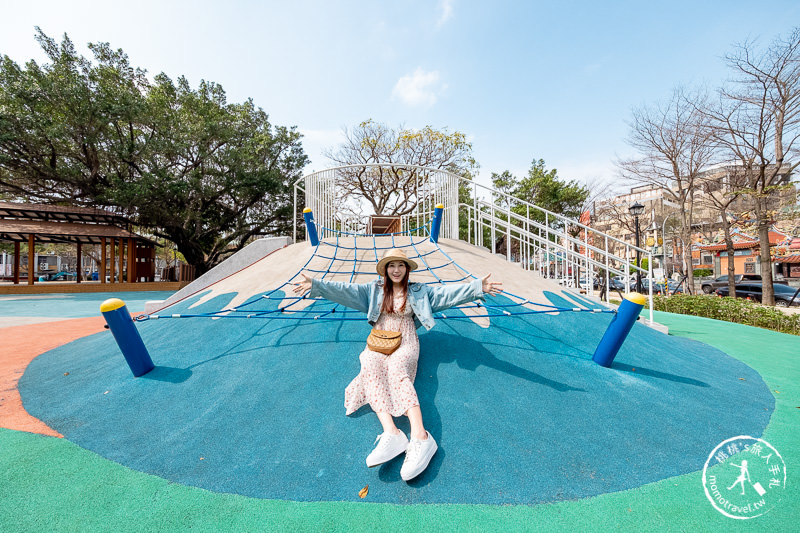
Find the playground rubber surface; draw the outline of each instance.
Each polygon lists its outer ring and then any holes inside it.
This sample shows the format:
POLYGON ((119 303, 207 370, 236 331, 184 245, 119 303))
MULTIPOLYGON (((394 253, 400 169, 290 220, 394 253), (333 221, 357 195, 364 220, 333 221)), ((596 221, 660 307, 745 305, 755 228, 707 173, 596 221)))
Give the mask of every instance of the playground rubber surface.
MULTIPOLYGON (((554 316, 543 314, 497 319, 488 330, 467 321, 440 321, 432 331, 420 333, 421 354, 416 383, 426 425, 440 446, 428 470, 408 485, 400 480, 401 458, 369 471, 363 463, 381 426, 367 407, 352 417, 344 417, 343 389, 359 370, 358 356, 370 327, 367 323, 188 319, 139 322, 138 329, 158 367, 135 380, 121 361, 111 332, 102 332, 48 352, 32 361, 18 385, 27 411, 76 444, 129 467, 187 485, 253 497, 306 501, 359 501, 358 488, 371 484, 371 502, 403 503, 531 504, 581 498, 622 490, 693 471, 725 434, 762 435, 775 402, 758 373, 714 348, 664 335, 638 323, 610 370, 591 362, 592 351, 613 316, 565 313, 554 316)), ((220 309, 225 303, 212 299, 193 311, 220 309)), ((191 299, 171 311, 187 313, 191 299)), ((554 305, 570 305, 549 293, 554 305)))
POLYGON ((359 323, 299 325, 288 322, 265 324, 253 332, 243 321, 207 320, 199 328, 187 328, 185 321, 141 323, 139 328, 158 365, 150 379, 132 379, 107 331, 92 335, 47 352, 32 362, 19 384, 26 409, 66 436, 56 439, 1 429, 0 496, 0 529, 119 530, 194 528, 213 530, 311 529, 370 530, 379 519, 397 527, 607 530, 691 530, 752 528, 788 531, 798 509, 791 473, 800 456, 796 426, 800 396, 798 392, 798 338, 737 325, 666 314, 656 316, 673 330, 670 338, 638 325, 610 370, 591 363, 591 353, 610 316, 565 314, 511 318, 485 331, 468 321, 451 320, 420 336, 423 347, 417 384, 427 425, 442 445, 436 460, 421 478, 407 485, 399 480, 399 460, 369 471, 362 462, 379 427, 370 413, 344 418, 341 402, 344 387, 356 372, 366 326, 359 323), (720 442, 737 434, 762 436, 782 452, 790 476, 785 497, 770 513, 751 521, 733 521, 717 513, 704 496, 699 473, 709 452, 720 442), (357 492, 368 483, 370 493, 361 501, 357 492))

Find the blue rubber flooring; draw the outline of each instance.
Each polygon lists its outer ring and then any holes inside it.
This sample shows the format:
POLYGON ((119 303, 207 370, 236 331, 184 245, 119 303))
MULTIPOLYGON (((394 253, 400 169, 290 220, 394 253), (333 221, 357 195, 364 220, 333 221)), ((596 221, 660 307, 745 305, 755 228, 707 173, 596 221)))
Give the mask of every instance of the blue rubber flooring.
MULTIPOLYGON (((421 353, 416 384, 426 425, 441 447, 427 470, 408 485, 398 476, 402 457, 371 470, 363 463, 381 426, 367 407, 346 418, 343 405, 344 388, 357 373, 369 325, 365 322, 234 319, 160 319, 136 324, 158 367, 142 378, 133 378, 109 332, 95 334, 44 354, 33 361, 18 384, 26 409, 77 444, 124 465, 183 484, 255 497, 305 501, 359 501, 358 491, 369 483, 370 502, 418 503, 529 504, 576 499, 630 488, 700 469, 709 451, 730 435, 762 435, 775 403, 761 377, 746 365, 709 346, 686 339, 669 337, 636 323, 610 370, 594 364, 590 357, 612 317, 608 314, 565 313, 492 319, 492 327, 484 330, 468 320, 440 320, 431 332, 420 331, 421 353)), ((218 297, 200 307, 201 312, 221 309, 231 297, 218 297)), ((572 307, 575 303, 556 294, 547 295, 554 304, 572 307)), ((171 312, 183 312, 199 295, 174 307, 171 312)), ((405 418, 398 425, 408 430, 405 418)))
POLYGON ((153 300, 166 300, 175 291, 154 291, 126 292, 78 293, 60 294, 0 295, 0 317, 63 317, 64 319, 97 316, 101 314, 99 308, 101 303, 110 298, 119 298, 125 302, 126 306, 130 312, 144 312, 145 302, 153 300))

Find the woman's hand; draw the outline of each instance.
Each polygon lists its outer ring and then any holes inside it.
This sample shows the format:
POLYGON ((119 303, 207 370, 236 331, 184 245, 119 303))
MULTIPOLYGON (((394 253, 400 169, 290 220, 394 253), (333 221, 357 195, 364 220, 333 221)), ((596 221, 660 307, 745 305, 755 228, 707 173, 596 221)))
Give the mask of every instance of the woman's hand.
POLYGON ((483 292, 488 293, 492 295, 499 295, 502 291, 502 282, 493 282, 489 281, 491 273, 481 278, 483 292))
POLYGON ((292 290, 296 294, 304 294, 310 290, 312 286, 312 278, 302 273, 300 274, 301 280, 292 284, 296 287, 292 290))

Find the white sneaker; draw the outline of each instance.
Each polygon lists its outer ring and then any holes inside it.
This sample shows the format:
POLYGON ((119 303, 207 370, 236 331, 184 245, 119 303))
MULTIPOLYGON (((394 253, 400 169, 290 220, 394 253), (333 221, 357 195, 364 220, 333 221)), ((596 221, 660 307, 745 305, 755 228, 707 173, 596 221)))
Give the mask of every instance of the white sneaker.
POLYGON ((412 438, 407 448, 404 462, 401 469, 401 477, 404 481, 408 481, 420 475, 427 467, 438 447, 432 436, 428 432, 428 437, 425 441, 412 438))
POLYGON ((367 466, 371 468, 386 462, 405 452, 409 442, 405 434, 402 431, 395 435, 389 434, 385 432, 376 438, 377 447, 367 456, 366 461, 367 466))

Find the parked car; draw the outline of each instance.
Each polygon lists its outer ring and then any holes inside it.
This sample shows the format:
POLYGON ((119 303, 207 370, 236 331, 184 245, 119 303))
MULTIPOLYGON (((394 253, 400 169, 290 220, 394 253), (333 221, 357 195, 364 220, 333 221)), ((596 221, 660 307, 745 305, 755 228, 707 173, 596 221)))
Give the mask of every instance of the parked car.
POLYGON ((625 285, 623 281, 617 278, 611 278, 609 281, 609 289, 613 291, 622 291, 626 289, 625 285))
MULTIPOLYGON (((683 293, 682 285, 676 281, 671 279, 667 281, 667 287, 669 294, 676 294, 683 293)), ((654 281, 653 288, 653 294, 661 294, 665 292, 665 286, 664 281, 654 281)), ((649 282, 647 278, 643 278, 642 281, 642 292, 646 294, 649 293, 649 282)))
MULTIPOLYGON (((683 284, 682 284, 677 281, 671 279, 667 281, 667 289, 670 294, 681 294, 684 292, 684 288, 683 284)), ((659 285, 659 293, 665 287, 662 281, 659 285)))
MULTIPOLYGON (((783 284, 775 283, 773 286, 775 305, 779 307, 800 306, 800 288, 795 288, 783 284)), ((740 283, 736 285, 736 297, 745 298, 749 298, 758 302, 762 301, 762 283, 740 283)), ((716 294, 720 296, 729 296, 729 290, 727 286, 716 289, 716 294)))
MULTIPOLYGON (((616 276, 610 279, 610 286, 612 290, 617 290, 624 291, 626 288, 626 281, 625 277, 616 276), (618 289, 614 287, 619 287, 618 289)), ((629 283, 630 290, 635 290, 636 280, 636 276, 632 276, 628 279, 629 283)))
POLYGON ((40 276, 38 280, 41 281, 70 281, 76 279, 76 273, 63 271, 56 273, 47 273, 40 276))
MULTIPOLYGON (((712 280, 704 281, 701 285, 702 291, 706 294, 711 294, 716 289, 724 286, 727 287, 729 279, 729 275, 722 275, 712 280)), ((760 282, 762 279, 760 275, 754 274, 745 274, 741 275, 734 275, 734 283, 747 282, 760 282)))
MULTIPOLYGON (((625 291, 625 286, 624 281, 620 280, 620 279, 612 276, 609 280, 609 291, 625 291)), ((594 290, 602 290, 602 287, 606 280, 604 277, 594 278, 594 290)), ((633 289, 635 282, 631 285, 631 289, 633 289)))

